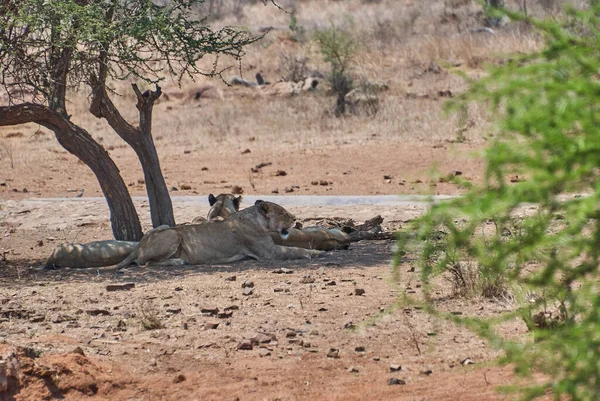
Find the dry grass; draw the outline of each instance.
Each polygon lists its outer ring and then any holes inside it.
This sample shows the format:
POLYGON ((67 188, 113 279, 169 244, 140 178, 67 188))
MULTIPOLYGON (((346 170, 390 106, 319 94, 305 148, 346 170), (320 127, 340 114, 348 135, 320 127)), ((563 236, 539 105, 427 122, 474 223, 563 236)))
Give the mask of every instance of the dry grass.
MULTIPOLYGON (((175 100, 163 101, 155 107, 153 132, 160 155, 180 154, 183 149, 198 150, 225 147, 243 148, 251 140, 277 148, 295 149, 315 147, 334 147, 349 143, 433 143, 455 140, 460 134, 470 143, 483 143, 488 130, 488 118, 483 107, 474 106, 470 109, 468 126, 462 131, 455 116, 445 117, 442 106, 447 98, 438 96, 440 90, 457 94, 467 89, 464 80, 450 71, 452 64, 472 77, 482 76, 485 65, 514 52, 528 52, 541 47, 540 38, 525 29, 513 26, 499 31, 496 35, 468 33, 469 28, 476 25, 478 5, 476 1, 442 1, 417 2, 405 0, 287 1, 278 2, 286 9, 296 11, 297 23, 306 29, 309 39, 313 30, 334 25, 351 27, 359 43, 359 50, 351 72, 360 80, 386 84, 390 89, 379 94, 377 114, 333 118, 334 97, 327 96, 323 83, 316 92, 293 97, 266 96, 260 90, 233 88, 216 79, 201 78, 198 82, 183 81, 184 90, 208 82, 217 86, 224 98, 175 100)), ((233 3, 245 5, 234 13, 222 12, 223 18, 212 23, 216 25, 237 24, 254 31, 266 25, 282 28, 271 32, 261 41, 249 47, 243 62, 243 77, 251 80, 258 71, 269 81, 273 82, 288 74, 291 67, 284 68, 285 60, 301 59, 305 71, 328 72, 313 40, 291 41, 289 28, 290 16, 273 6, 264 6, 262 2, 238 1, 233 3)), ((122 148, 123 158, 132 155, 106 123, 91 116, 88 111, 89 98, 86 92, 72 95, 68 108, 74 122, 84 127, 109 150, 122 148)), ((20 164, 20 158, 43 160, 64 152, 49 132, 30 140, 28 149, 13 148, 14 164, 20 164)), ((126 119, 136 126, 138 117, 130 82, 119 82, 114 85, 122 96, 113 98, 126 119)), ((38 130, 37 124, 17 128, 28 137, 38 130)), ((165 91, 175 88, 177 84, 168 80, 162 84, 165 91)), ((0 138, 13 131, 16 127, 2 127, 0 138)), ((236 63, 230 62, 232 74, 239 74, 236 63)), ((208 69, 213 61, 208 57, 201 66, 208 69)))

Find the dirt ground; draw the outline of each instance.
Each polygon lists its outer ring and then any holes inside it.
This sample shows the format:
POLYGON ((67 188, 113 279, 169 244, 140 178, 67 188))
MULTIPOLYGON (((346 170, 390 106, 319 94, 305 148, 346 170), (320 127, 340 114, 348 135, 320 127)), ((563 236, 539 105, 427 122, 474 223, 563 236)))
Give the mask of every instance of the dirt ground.
MULTIPOLYGON (((66 241, 83 242, 111 237, 105 202, 93 199, 49 200, 32 198, 25 200, 2 200, 0 206, 2 261, 0 265, 0 355, 9 360, 12 352, 19 361, 21 375, 19 389, 5 399, 26 400, 54 399, 133 400, 366 400, 505 400, 495 389, 514 380, 510 369, 494 367, 493 360, 498 354, 472 332, 435 319, 420 309, 401 305, 402 294, 420 295, 419 272, 411 269, 410 258, 400 267, 399 282, 392 281, 391 266, 392 241, 364 241, 312 261, 274 262, 247 261, 229 265, 195 266, 171 268, 130 268, 116 273, 112 268, 43 270, 38 269, 56 244, 66 241), (244 283, 253 285, 252 294, 244 295, 244 283), (406 384, 389 384, 395 378, 406 384), (110 287, 127 283, 129 287, 110 287)), ((295 206, 287 207, 303 222, 314 218, 351 217, 359 223, 377 214, 383 215, 385 230, 396 230, 426 210, 424 204, 395 205, 295 206)), ((511 304, 498 301, 455 299, 441 287, 438 303, 443 310, 474 316, 490 316, 511 309, 511 304)), ((207 213, 208 205, 201 200, 175 203, 176 219, 183 222, 207 213)), ((507 335, 523 335, 527 329, 519 325, 505 328, 507 335)), ((145 226, 149 227, 144 201, 135 201, 145 226)))

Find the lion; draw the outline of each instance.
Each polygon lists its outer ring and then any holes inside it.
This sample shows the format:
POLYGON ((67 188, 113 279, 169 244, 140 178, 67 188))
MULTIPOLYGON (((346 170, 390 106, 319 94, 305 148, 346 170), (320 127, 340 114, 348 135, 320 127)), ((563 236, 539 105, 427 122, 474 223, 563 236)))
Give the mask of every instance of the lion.
POLYGON ((161 226, 146 233, 140 242, 128 257, 117 265, 118 270, 132 263, 140 265, 176 265, 218 263, 228 263, 249 258, 259 260, 283 260, 311 258, 320 256, 323 252, 318 250, 276 245, 268 233, 276 231, 285 240, 289 235, 289 230, 295 225, 295 217, 282 207, 274 203, 261 201, 251 207, 232 214, 225 221, 208 224, 185 225, 173 227, 161 226))
MULTIPOLYGON (((57 246, 45 263, 44 268, 49 269, 54 269, 62 267, 85 268, 109 266, 117 264, 124 260, 134 249, 139 242, 114 240, 105 240, 86 243, 67 243, 57 246)), ((209 194, 208 198, 211 208, 208 213, 207 218, 198 217, 193 220, 192 224, 198 224, 224 220, 232 214, 238 211, 242 200, 241 196, 236 197, 228 194, 221 194, 216 196, 209 194)))
POLYGON ((242 199, 242 196, 235 197, 234 195, 228 194, 220 194, 215 197, 213 194, 209 194, 208 199, 211 207, 206 218, 201 217, 197 217, 192 220, 192 224, 202 224, 208 222, 222 221, 228 218, 232 214, 239 211, 242 199))
POLYGON ((120 262, 128 256, 137 246, 138 242, 111 240, 97 241, 82 244, 74 243, 61 244, 54 249, 51 255, 47 260, 44 266, 47 270, 62 267, 83 268, 109 266, 120 262))

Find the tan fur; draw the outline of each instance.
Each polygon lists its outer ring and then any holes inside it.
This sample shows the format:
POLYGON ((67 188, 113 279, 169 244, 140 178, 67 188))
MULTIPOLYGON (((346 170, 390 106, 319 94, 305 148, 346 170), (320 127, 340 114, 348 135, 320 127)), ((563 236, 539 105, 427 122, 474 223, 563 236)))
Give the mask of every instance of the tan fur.
POLYGON ((290 228, 288 238, 284 239, 277 233, 270 232, 271 237, 276 244, 284 246, 290 246, 308 249, 314 249, 326 251, 340 249, 347 249, 351 241, 349 236, 339 229, 335 228, 331 229, 327 229, 319 227, 308 227, 300 230, 295 228, 290 228))
POLYGON ((173 228, 162 226, 148 232, 132 253, 116 267, 121 268, 133 263, 140 264, 173 265, 213 263, 226 263, 248 258, 260 260, 280 260, 310 258, 321 255, 321 251, 275 245, 268 232, 278 232, 284 237, 293 226, 296 219, 281 206, 268 202, 258 202, 256 205, 231 215, 226 221, 209 224, 177 226, 173 228))
POLYGON ((125 259, 139 243, 126 241, 108 240, 106 241, 97 241, 83 244, 75 243, 61 244, 55 248, 45 264, 45 268, 71 267, 76 268, 97 267, 114 265, 125 259))

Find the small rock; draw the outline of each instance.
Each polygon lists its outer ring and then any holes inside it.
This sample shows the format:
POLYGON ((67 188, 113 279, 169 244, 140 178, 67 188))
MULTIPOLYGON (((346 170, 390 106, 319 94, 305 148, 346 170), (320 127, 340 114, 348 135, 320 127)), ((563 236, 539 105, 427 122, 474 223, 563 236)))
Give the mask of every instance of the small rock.
POLYGON ((315 278, 311 276, 304 276, 299 282, 302 284, 310 284, 315 282, 315 278))
POLYGON ((217 317, 221 319, 224 319, 232 317, 233 313, 233 311, 224 311, 217 314, 217 317))
POLYGON ((375 356, 371 359, 376 362, 380 361, 380 357, 379 356, 375 356))
POLYGON ((253 294, 254 288, 253 288, 248 287, 243 289, 243 295, 248 296, 253 294))
POLYGON ((259 353, 259 357, 266 357, 271 355, 271 352, 267 349, 260 349, 259 353))
POLYGON ((247 148, 246 150, 245 148, 245 150, 240 153, 242 154, 247 154, 251 153, 251 150, 247 148))
POLYGON ((474 364, 474 363, 470 358, 466 358, 464 359, 459 363, 464 366, 474 364))
POLYGON ((405 385, 406 383, 404 380, 393 377, 388 380, 388 385, 405 385))
POLYGON ((186 380, 186 377, 182 374, 178 374, 180 375, 175 376, 173 380, 174 385, 175 384, 180 383, 186 380))
POLYGON ((357 373, 359 372, 358 368, 354 367, 355 366, 350 366, 347 370, 348 372, 353 373, 357 373))
POLYGON ((244 339, 238 344, 237 349, 240 350, 251 350, 253 349, 253 345, 251 341, 248 339, 244 339))
POLYGON ((293 272, 293 270, 292 269, 284 268, 280 268, 275 270, 274 269, 273 273, 278 274, 292 274, 293 272))
POLYGON ((233 275, 235 276, 231 276, 227 278, 224 279, 227 281, 235 281, 237 280, 237 276, 233 275))
POLYGON ((345 323, 344 326, 345 329, 354 329, 356 327, 352 321, 345 323))
POLYGON ((170 309, 166 309, 166 312, 172 314, 178 314, 180 313, 182 309, 180 308, 174 308, 170 309))
POLYGON ((362 288, 355 288, 354 293, 355 295, 360 296, 364 295, 365 294, 365 290, 362 288))
POLYGON ((219 310, 219 308, 215 306, 205 306, 200 309, 202 314, 210 315, 214 315, 218 314, 219 310))
POLYGON ((385 175, 383 176, 384 180, 391 180, 393 177, 390 175, 385 175))
POLYGON ((186 154, 190 154, 191 152, 191 150, 184 150, 184 152, 182 153, 186 154))
POLYGON ((295 331, 291 330, 290 330, 286 332, 286 338, 293 338, 297 336, 297 333, 295 331))
POLYGON ((124 284, 120 284, 108 285, 106 287, 106 291, 108 292, 121 291, 126 291, 135 288, 135 283, 128 283, 124 284))
POLYGON ((183 322, 182 328, 185 330, 188 330, 189 327, 187 322, 183 322))
POLYGON ((242 283, 242 288, 252 288, 254 287, 254 283, 251 281, 250 281, 247 280, 242 283))
POLYGON ((204 326, 204 330, 212 330, 217 329, 220 323, 221 322, 206 322, 204 326))
POLYGON ((180 189, 183 190, 190 190, 193 188, 190 185, 186 184, 182 184, 181 186, 180 184, 180 189))
POLYGON ((421 374, 426 375, 428 376, 432 374, 434 372, 430 369, 427 369, 423 371, 422 370, 421 374))
POLYGON ((359 346, 355 347, 355 352, 365 352, 365 347, 363 346, 359 346))
POLYGON ((275 176, 285 176, 287 175, 286 171, 282 170, 277 170, 275 174, 275 176))
POLYGON ((335 348, 330 348, 330 349, 327 354, 327 357, 330 358, 339 358, 340 350, 335 348))
POLYGON ((44 244, 43 240, 39 240, 37 243, 37 245, 41 247, 41 246, 45 245, 44 244))
POLYGON ((87 310, 86 313, 91 316, 98 316, 102 315, 103 316, 108 316, 112 314, 107 310, 101 309, 93 309, 91 310, 87 310))
POLYGON ((176 287, 175 286, 174 291, 178 292, 183 290, 183 288, 181 287, 176 287))
POLYGON ((462 171, 458 170, 455 170, 454 173, 455 176, 461 176, 463 174, 462 171))
POLYGON ((62 318, 59 314, 55 314, 53 315, 52 315, 50 320, 51 320, 52 323, 62 323, 63 319, 62 318))
POLYGON ((329 281, 324 285, 331 286, 335 286, 336 284, 337 283, 333 280, 329 281))
POLYGON ((78 346, 73 350, 70 352, 74 354, 78 354, 84 356, 85 356, 84 352, 81 348, 81 347, 78 346))
POLYGON ((394 372, 402 370, 401 369, 401 365, 397 364, 390 364, 389 368, 390 372, 394 372))

